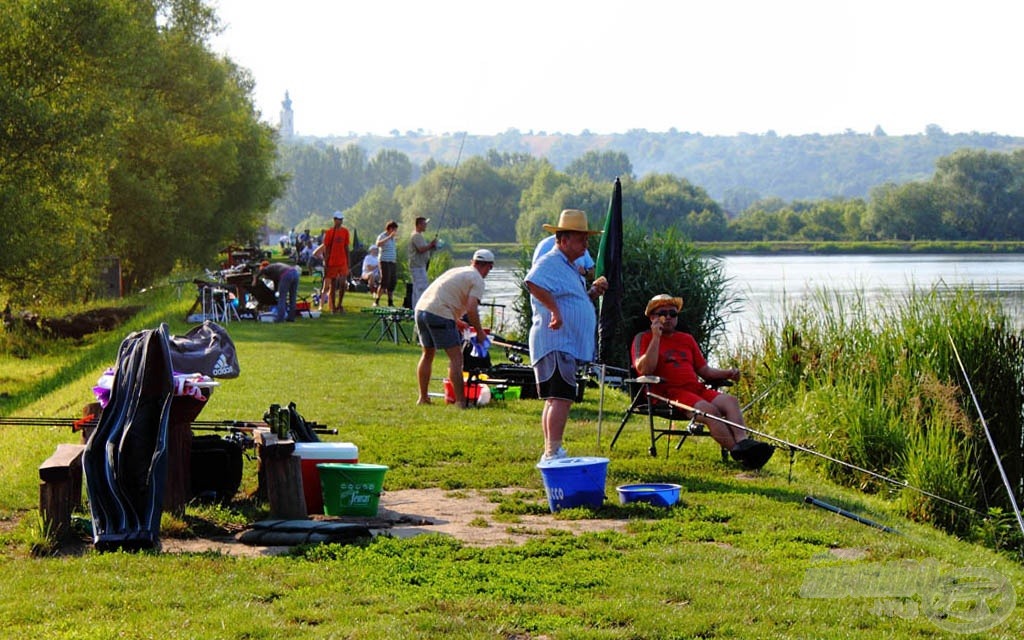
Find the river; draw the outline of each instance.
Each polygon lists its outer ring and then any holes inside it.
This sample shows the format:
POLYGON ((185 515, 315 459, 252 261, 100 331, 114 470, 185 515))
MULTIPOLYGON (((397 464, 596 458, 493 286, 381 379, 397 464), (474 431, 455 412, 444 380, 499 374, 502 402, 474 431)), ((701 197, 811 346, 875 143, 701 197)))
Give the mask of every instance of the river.
MULTIPOLYGON (((1024 257, 1016 255, 970 254, 896 255, 749 255, 721 257, 723 272, 729 280, 729 294, 741 301, 736 313, 728 318, 727 330, 728 334, 751 336, 758 331, 762 319, 777 315, 786 303, 794 303, 818 289, 860 295, 867 301, 886 299, 909 292, 913 288, 928 288, 934 285, 970 286, 979 292, 998 297, 1024 329, 1024 257)), ((508 328, 514 325, 513 302, 518 293, 513 264, 499 262, 488 276, 485 301, 504 306, 495 308, 496 325, 508 328)), ((657 293, 652 291, 642 293, 647 296, 657 293)))

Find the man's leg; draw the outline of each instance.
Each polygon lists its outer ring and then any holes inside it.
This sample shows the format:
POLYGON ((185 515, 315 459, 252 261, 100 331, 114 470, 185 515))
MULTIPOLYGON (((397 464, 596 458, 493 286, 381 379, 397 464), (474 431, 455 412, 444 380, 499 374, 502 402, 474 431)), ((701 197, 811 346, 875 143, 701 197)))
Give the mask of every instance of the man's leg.
POLYGON ((333 278, 332 278, 331 301, 331 309, 332 313, 340 313, 341 310, 339 297, 341 295, 340 290, 343 285, 342 277, 339 275, 333 278))
POLYGON ((276 291, 277 301, 275 307, 275 322, 283 322, 287 316, 286 317, 287 305, 287 292, 283 287, 286 283, 284 275, 282 276, 276 286, 278 290, 276 291))
MULTIPOLYGON (((723 448, 727 450, 731 450, 735 447, 737 443, 745 437, 736 433, 737 430, 711 417, 698 416, 697 421, 703 424, 707 427, 712 438, 723 448)), ((704 402, 696 404, 695 408, 712 416, 720 415, 717 409, 709 403, 704 402)))
POLYGON ((415 309, 416 304, 428 285, 427 273, 425 268, 421 267, 417 267, 411 270, 412 282, 413 285, 411 305, 415 309))
POLYGON ((455 402, 455 406, 460 409, 465 407, 465 399, 463 379, 462 375, 463 363, 462 345, 459 344, 445 349, 449 359, 449 379, 452 385, 455 402))
POLYGON ((348 272, 346 269, 339 277, 340 284, 339 291, 339 299, 338 304, 339 312, 344 313, 343 300, 348 287, 348 272))
POLYGON ((286 320, 294 320, 297 314, 296 308, 299 282, 299 271, 294 269, 286 274, 287 282, 285 289, 287 292, 288 305, 286 311, 287 315, 286 320))
POLYGON ((562 446, 563 437, 572 401, 558 398, 550 398, 545 401, 545 405, 542 415, 543 427, 545 438, 545 455, 550 456, 556 453, 562 446))
POLYGON ((429 404, 431 401, 428 392, 429 383, 432 371, 432 365, 436 351, 434 347, 423 347, 420 359, 417 368, 417 373, 419 389, 419 397, 416 404, 429 404))

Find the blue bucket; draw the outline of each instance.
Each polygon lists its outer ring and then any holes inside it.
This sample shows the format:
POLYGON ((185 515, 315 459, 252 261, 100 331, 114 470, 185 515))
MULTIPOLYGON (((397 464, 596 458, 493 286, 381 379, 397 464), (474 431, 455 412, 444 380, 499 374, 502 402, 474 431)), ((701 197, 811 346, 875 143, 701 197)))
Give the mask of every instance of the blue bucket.
POLYGON ((605 484, 609 459, 597 457, 574 457, 543 461, 536 465, 541 473, 551 512, 574 507, 587 507, 600 508, 605 500, 605 484))

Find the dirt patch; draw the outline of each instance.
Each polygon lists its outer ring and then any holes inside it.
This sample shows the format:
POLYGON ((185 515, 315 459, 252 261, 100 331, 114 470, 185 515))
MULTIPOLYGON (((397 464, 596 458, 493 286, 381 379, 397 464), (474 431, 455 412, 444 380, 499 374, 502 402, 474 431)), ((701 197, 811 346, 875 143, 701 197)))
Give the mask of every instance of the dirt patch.
MULTIPOLYGON (((595 531, 625 531, 627 520, 600 519, 566 520, 547 513, 540 515, 510 515, 496 513, 499 505, 494 496, 522 493, 527 490, 511 488, 482 491, 472 490, 452 491, 432 489, 389 491, 382 495, 377 518, 335 518, 347 522, 365 523, 374 535, 386 535, 402 538, 431 533, 451 536, 468 545, 482 547, 503 544, 520 544, 554 530, 576 534, 595 531)), ((216 538, 179 539, 167 538, 161 539, 161 550, 166 553, 192 553, 213 552, 227 555, 253 557, 284 554, 290 550, 287 546, 254 546, 242 544, 235 535, 216 538)), ((333 519, 317 515, 316 519, 333 519)))
POLYGON ((106 331, 117 327, 141 310, 142 306, 108 307, 94 309, 57 318, 44 317, 34 312, 22 312, 13 314, 9 305, 2 313, 3 324, 8 330, 22 328, 41 332, 51 337, 60 338, 80 339, 86 335, 100 331, 106 331))

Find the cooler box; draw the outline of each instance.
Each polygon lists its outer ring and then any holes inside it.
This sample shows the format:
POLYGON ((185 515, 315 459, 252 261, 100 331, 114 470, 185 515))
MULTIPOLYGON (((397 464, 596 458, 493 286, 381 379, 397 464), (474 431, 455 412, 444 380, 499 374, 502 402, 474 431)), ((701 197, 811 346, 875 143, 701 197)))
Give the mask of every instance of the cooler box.
POLYGON ((323 498, 320 475, 316 465, 322 463, 358 463, 358 449, 353 443, 343 442, 315 442, 313 443, 295 443, 295 453, 300 456, 303 490, 308 514, 324 514, 323 498))

